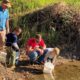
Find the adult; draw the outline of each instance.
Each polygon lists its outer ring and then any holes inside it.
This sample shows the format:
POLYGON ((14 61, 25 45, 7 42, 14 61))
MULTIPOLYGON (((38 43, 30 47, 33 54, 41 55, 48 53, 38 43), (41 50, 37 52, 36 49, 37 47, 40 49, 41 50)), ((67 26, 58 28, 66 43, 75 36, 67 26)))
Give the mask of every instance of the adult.
POLYGON ((41 34, 36 34, 36 36, 33 38, 31 38, 26 42, 26 52, 30 59, 30 61, 35 62, 36 60, 38 60, 38 59, 41 60, 41 58, 40 57, 43 56, 46 53, 46 50, 45 49, 46 49, 46 45, 44 41, 42 38, 41 34), (39 58, 40 58, 40 59, 39 58))
POLYGON ((0 8, 0 50, 3 49, 4 44, 6 36, 5 37, 6 33, 9 33, 9 13, 8 8, 11 7, 11 4, 9 0, 2 0, 2 2, 0 8))

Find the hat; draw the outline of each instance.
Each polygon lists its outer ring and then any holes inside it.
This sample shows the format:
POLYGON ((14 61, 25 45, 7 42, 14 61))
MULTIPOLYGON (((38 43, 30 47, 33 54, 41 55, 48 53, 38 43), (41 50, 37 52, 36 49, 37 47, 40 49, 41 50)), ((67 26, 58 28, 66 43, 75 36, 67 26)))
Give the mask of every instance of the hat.
POLYGON ((2 3, 8 7, 11 7, 11 2, 8 0, 3 0, 2 3))

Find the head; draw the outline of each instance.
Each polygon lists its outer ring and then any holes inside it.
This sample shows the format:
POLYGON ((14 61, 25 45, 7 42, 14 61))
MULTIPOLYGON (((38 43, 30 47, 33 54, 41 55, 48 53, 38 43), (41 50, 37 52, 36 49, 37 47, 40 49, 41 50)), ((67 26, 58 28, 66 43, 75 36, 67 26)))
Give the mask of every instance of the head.
POLYGON ((52 53, 51 54, 54 56, 58 56, 60 52, 60 49, 56 47, 52 49, 54 50, 50 52, 52 53))
POLYGON ((36 42, 40 42, 42 37, 41 34, 36 34, 36 37, 35 35, 36 42))
POLYGON ((16 27, 14 30, 14 32, 17 36, 20 35, 20 34, 22 31, 23 30, 19 27, 16 27))
POLYGON ((11 4, 9 0, 2 0, 2 6, 3 10, 8 9, 6 8, 11 7, 11 4))

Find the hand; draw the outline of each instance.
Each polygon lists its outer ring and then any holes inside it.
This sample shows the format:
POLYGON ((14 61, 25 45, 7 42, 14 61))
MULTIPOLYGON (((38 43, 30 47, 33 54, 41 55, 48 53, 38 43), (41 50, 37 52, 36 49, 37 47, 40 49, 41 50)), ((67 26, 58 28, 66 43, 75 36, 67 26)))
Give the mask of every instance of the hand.
POLYGON ((42 56, 43 54, 44 50, 39 48, 40 47, 35 47, 35 49, 33 49, 39 51, 42 56))
POLYGON ((39 50, 39 46, 36 46, 34 50, 39 50))

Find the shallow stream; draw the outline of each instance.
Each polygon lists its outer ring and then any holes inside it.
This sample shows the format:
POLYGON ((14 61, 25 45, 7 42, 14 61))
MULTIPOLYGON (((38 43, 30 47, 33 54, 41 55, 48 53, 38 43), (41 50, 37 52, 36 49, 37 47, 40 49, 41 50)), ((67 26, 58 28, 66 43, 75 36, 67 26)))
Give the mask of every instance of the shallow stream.
POLYGON ((67 62, 66 62, 62 64, 55 67, 55 72, 54 70, 53 74, 33 74, 33 79, 36 80, 80 80, 80 62, 79 61, 75 61, 73 62, 69 61, 67 62))

